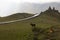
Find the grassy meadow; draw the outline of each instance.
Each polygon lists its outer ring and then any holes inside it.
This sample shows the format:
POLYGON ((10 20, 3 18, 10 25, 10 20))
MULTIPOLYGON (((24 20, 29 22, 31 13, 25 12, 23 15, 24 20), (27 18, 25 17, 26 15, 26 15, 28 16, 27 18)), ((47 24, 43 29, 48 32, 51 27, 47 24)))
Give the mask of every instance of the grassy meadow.
MULTIPOLYGON (((53 26, 58 27, 60 27, 60 22, 58 18, 54 17, 44 14, 42 15, 42 14, 36 17, 31 19, 18 22, 11 23, 5 24, 0 24, 0 40, 33 40, 33 35, 34 37, 32 30, 32 25, 31 27, 30 23, 35 23, 37 28, 41 28, 44 29, 49 28, 53 26)), ((44 34, 40 34, 38 38, 40 39, 38 40, 45 40, 44 37, 46 36, 44 34)), ((56 36, 58 33, 59 36, 53 37, 57 39, 55 40, 60 40, 60 32, 57 33, 56 31, 56 36)), ((47 13, 48 13, 48 12, 47 11, 47 13)), ((47 30, 46 29, 46 31, 47 31, 47 30)))

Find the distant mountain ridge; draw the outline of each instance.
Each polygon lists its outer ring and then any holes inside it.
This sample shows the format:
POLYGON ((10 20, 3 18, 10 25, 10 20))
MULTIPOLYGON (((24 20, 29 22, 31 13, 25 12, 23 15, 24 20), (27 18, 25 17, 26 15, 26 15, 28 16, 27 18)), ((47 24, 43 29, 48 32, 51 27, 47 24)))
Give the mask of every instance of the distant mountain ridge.
POLYGON ((50 6, 48 9, 49 10, 47 10, 40 14, 43 14, 53 17, 59 18, 60 20, 60 12, 59 11, 54 8, 56 7, 53 7, 53 10, 50 6))
MULTIPOLYGON (((60 19, 59 17, 60 17, 60 3, 45 3, 45 4, 34 4, 34 3, 25 3, 25 6, 24 3, 22 3, 23 4, 21 9, 22 9, 22 11, 24 11, 24 9, 29 11, 28 12, 29 12, 30 9, 31 9, 32 12, 34 10, 34 13, 33 14, 36 13, 38 11, 40 13, 40 17, 43 17, 44 16, 46 18, 46 17, 51 17, 52 18, 60 19), (49 5, 51 8, 50 9, 52 9, 49 11, 48 7, 49 8, 49 5), (53 7, 55 7, 55 9, 53 10, 53 7), (29 5, 29 4, 31 4, 29 5), (41 13, 41 12, 43 12, 41 13), (24 7, 24 8, 23 7, 24 7), (31 8, 30 8, 31 7, 31 8), (37 10, 36 9, 37 9, 37 10), (59 10, 58 10, 59 9, 59 10)), ((31 16, 33 16, 32 14, 29 13, 15 13, 15 14, 6 17, 0 17, 0 21, 3 21, 6 20, 7 21, 7 20, 23 19, 23 18, 26 18, 31 16)))
MULTIPOLYGON (((50 24, 50 26, 53 25, 60 25, 60 14, 59 10, 56 10, 54 6, 54 8, 49 7, 49 8, 46 9, 48 10, 44 10, 46 11, 39 13, 41 14, 36 17, 29 20, 24 20, 29 23, 33 22, 31 23, 36 23, 38 26, 38 23, 40 28, 40 25, 45 25, 44 27, 46 27, 48 25, 48 28, 50 24), (46 24, 47 24, 47 25, 46 25, 46 24)), ((23 22, 24 22, 24 21, 23 20, 23 22)), ((42 27, 43 27, 44 26, 42 26, 42 27)))
POLYGON ((33 16, 35 14, 23 13, 18 13, 5 17, 0 17, 0 22, 5 21, 9 21, 21 19, 27 18, 33 16))
POLYGON ((12 8, 10 8, 11 10, 10 11, 12 11, 12 9, 14 9, 12 13, 7 13, 7 14, 5 14, 6 12, 9 12, 9 11, 7 11, 4 13, 2 9, 2 14, 0 16, 3 17, 3 14, 9 16, 9 15, 12 15, 16 13, 33 13, 33 14, 36 14, 36 13, 41 13, 41 11, 43 12, 48 9, 49 6, 51 6, 52 8, 55 7, 57 10, 59 10, 60 13, 60 3, 52 2, 52 3, 43 3, 43 4, 40 4, 40 3, 27 3, 27 2, 26 3, 22 3, 18 5, 17 4, 15 5, 15 4, 12 4, 12 8), (18 6, 17 8, 18 8, 17 11, 15 10, 14 6, 18 6), (15 11, 14 11, 15 10, 15 11))
MULTIPOLYGON (((34 23, 34 20, 39 23, 39 22, 43 21, 41 22, 44 22, 48 21, 49 24, 50 20, 52 22, 57 22, 58 21, 59 23, 60 19, 60 12, 59 11, 54 8, 56 7, 51 8, 50 6, 48 9, 43 12, 42 12, 37 16, 31 19, 30 18, 31 23, 33 21, 34 23), (32 21, 32 19, 33 19, 33 20, 32 21)), ((10 21, 17 20, 26 18, 31 17, 35 14, 25 13, 17 13, 6 17, 0 17, 0 22, 2 22, 7 21, 5 22, 10 21)), ((25 20, 25 21, 29 21, 30 20, 25 20)))

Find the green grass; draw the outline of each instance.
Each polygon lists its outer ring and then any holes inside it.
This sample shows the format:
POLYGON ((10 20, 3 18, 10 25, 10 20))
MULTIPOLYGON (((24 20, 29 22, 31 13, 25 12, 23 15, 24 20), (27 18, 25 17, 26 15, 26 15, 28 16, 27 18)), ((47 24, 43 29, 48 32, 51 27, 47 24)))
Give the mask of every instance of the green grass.
POLYGON ((23 13, 18 13, 8 16, 4 17, 0 17, 0 22, 7 21, 11 21, 21 19, 33 16, 35 14, 23 13))
POLYGON ((25 24, 21 23, 17 23, 17 25, 14 24, 16 23, 11 23, 13 24, 8 24, 0 25, 0 40, 25 40, 26 39, 27 40, 29 34, 30 36, 31 33, 31 27, 27 24, 23 23, 25 24))
MULTIPOLYGON (((32 28, 30 24, 31 22, 36 24, 36 27, 46 29, 44 28, 48 28, 52 26, 57 26, 55 27, 59 26, 60 28, 60 21, 58 21, 57 17, 56 19, 50 16, 44 15, 41 16, 41 15, 37 17, 32 19, 18 22, 6 24, 0 24, 0 40, 33 40, 33 35, 32 28)), ((39 39, 43 38, 44 36, 45 35, 41 35, 40 37, 39 35, 39 39)))
POLYGON ((56 21, 49 20, 45 19, 47 20, 44 19, 44 22, 42 18, 39 19, 38 17, 33 19, 22 21, 23 22, 18 22, 7 24, 1 24, 0 27, 0 40, 32 40, 33 35, 32 34, 32 29, 30 28, 32 28, 30 24, 31 22, 36 23, 37 27, 41 28, 45 28, 57 25, 59 25, 60 23, 56 21), (38 20, 37 21, 37 19, 38 19, 38 20))

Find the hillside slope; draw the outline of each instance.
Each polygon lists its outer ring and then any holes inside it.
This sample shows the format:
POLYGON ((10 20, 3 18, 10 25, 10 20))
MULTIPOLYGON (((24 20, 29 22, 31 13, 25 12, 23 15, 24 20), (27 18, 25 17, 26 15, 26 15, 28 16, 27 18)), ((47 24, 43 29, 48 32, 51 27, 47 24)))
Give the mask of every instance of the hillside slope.
POLYGON ((40 23, 44 23, 47 24, 45 23, 51 24, 49 23, 55 24, 59 23, 60 21, 60 15, 59 11, 54 9, 53 7, 53 9, 49 8, 49 9, 45 11, 40 13, 40 15, 34 18, 27 21, 28 22, 29 21, 35 23, 33 22, 40 23), (56 22, 57 22, 58 23, 56 23, 56 22))
POLYGON ((5 21, 9 21, 21 19, 33 16, 34 14, 22 13, 18 13, 5 17, 0 17, 0 22, 5 21))
MULTIPOLYGON (((60 14, 57 10, 49 8, 49 9, 43 12, 40 12, 42 13, 38 16, 34 18, 27 20, 13 23, 6 24, 2 24, 2 26, 0 23, 0 40, 33 40, 33 36, 32 27, 30 24, 32 23, 36 24, 37 29, 38 28, 40 28, 44 29, 49 28, 53 26, 56 27, 60 27, 60 17, 59 19, 60 15, 60 14)), ((59 32, 56 32, 56 35, 58 35, 53 37, 56 38, 56 40, 60 40, 60 29, 59 32)), ((40 34, 39 39, 40 40, 44 40, 42 39, 46 40, 43 38, 47 36, 44 36, 44 34, 40 34)), ((47 30, 46 29, 46 31, 47 31, 47 30)))

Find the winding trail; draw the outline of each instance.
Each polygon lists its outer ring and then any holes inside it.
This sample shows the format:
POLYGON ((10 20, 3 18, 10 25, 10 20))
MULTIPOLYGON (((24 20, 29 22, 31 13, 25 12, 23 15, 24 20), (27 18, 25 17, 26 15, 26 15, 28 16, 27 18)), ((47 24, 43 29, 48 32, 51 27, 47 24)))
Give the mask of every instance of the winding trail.
POLYGON ((38 13, 33 16, 27 18, 21 19, 10 21, 0 22, 0 24, 4 24, 9 23, 20 21, 27 20, 38 16, 39 15, 41 14, 39 13, 38 13))

